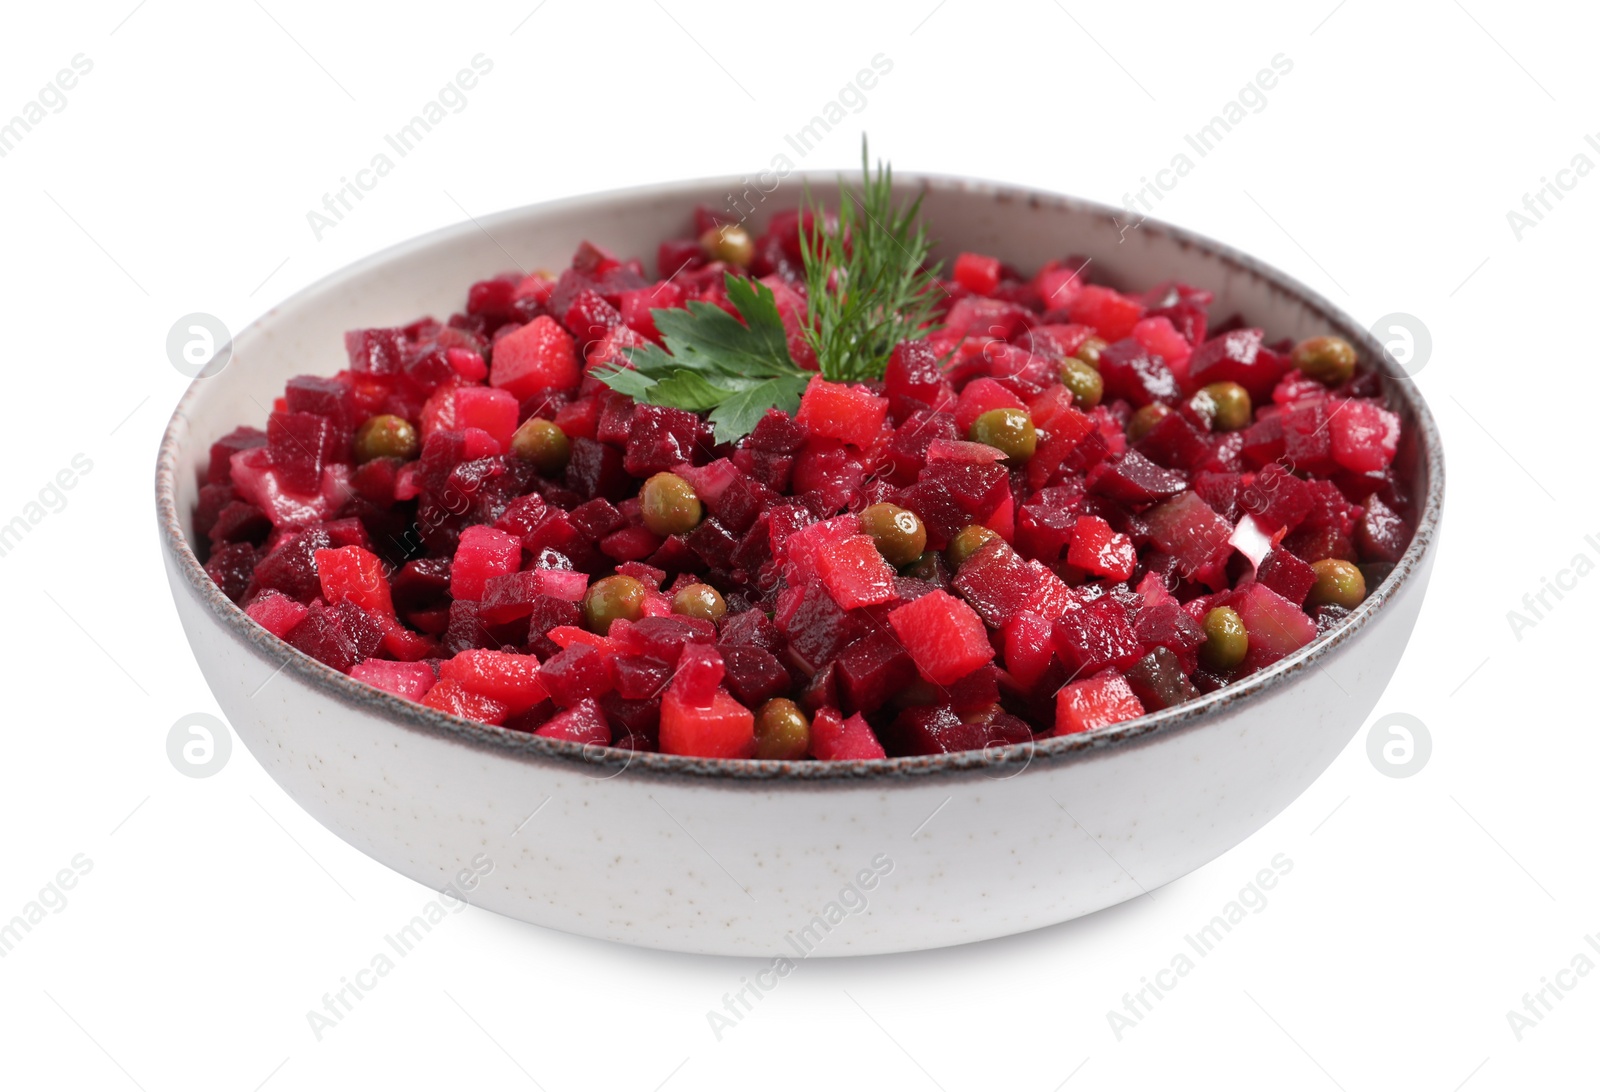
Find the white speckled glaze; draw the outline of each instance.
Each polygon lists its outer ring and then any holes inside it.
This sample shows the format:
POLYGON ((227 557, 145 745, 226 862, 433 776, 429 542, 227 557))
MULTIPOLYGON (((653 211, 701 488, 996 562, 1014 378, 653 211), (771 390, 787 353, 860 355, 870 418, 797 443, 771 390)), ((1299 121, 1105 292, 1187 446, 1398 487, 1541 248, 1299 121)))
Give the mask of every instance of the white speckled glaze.
MULTIPOLYGON (((276 781, 317 820, 369 856, 433 888, 443 888, 479 853, 495 864, 467 900, 517 919, 581 934, 665 949, 736 955, 850 955, 924 949, 1008 935, 1085 915, 1164 884, 1210 861, 1264 825, 1316 779, 1366 719, 1399 662, 1424 597, 1443 496, 1443 459, 1431 416, 1408 381, 1387 380, 1414 440, 1407 453, 1422 515, 1405 559, 1345 624, 1275 667, 1193 704, 1096 733, 985 753, 830 765, 711 761, 581 748, 450 718, 351 681, 260 630, 212 586, 184 541, 210 441, 260 414, 290 376, 343 368, 342 332, 454 310, 467 284, 516 263, 559 268, 583 238, 626 254, 653 255, 660 239, 681 234, 693 203, 721 204, 728 183, 703 180, 523 208, 438 232, 370 258, 300 293, 239 334, 227 369, 194 384, 174 414, 158 463, 157 496, 165 560, 179 615, 200 667, 233 728, 276 781), (876 862, 880 877, 863 900, 843 891, 876 862)), ((1217 316, 1239 311, 1274 337, 1339 332, 1375 361, 1383 351, 1356 322, 1289 278, 1217 244, 1154 222, 1124 233, 1104 206, 974 182, 901 176, 900 190, 926 190, 925 212, 946 257, 967 249, 998 254, 1024 270, 1069 253, 1092 255, 1099 278, 1139 289, 1174 276, 1217 292, 1217 316)))

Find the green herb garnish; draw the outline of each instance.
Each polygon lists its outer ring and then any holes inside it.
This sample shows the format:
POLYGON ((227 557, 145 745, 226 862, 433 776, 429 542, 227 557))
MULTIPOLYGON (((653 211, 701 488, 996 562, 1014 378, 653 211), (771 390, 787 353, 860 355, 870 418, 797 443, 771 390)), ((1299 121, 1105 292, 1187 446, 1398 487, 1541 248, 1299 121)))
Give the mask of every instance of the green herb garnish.
POLYGON ((880 161, 875 174, 870 171, 865 137, 862 148, 862 184, 859 196, 849 192, 841 180, 838 222, 828 229, 821 208, 813 208, 817 229, 800 233, 811 324, 808 334, 825 379, 856 382, 882 378, 891 351, 900 341, 918 336, 933 319, 938 296, 937 265, 927 266, 930 242, 919 220, 921 195, 904 208, 896 208, 892 197, 892 169, 880 161))
MULTIPOLYGON (((919 334, 933 321, 937 296, 936 266, 926 266, 930 243, 919 221, 920 197, 901 209, 892 202, 892 171, 881 162, 873 174, 863 139, 861 190, 852 194, 841 180, 839 214, 833 226, 806 195, 813 226, 800 232, 808 306, 807 338, 816 352, 821 376, 835 382, 858 382, 881 378, 894 345, 919 334)), ((633 368, 614 367, 594 374, 609 386, 644 402, 709 413, 717 442, 733 441, 749 433, 771 407, 793 414, 813 372, 799 367, 788 352, 786 333, 771 289, 753 280, 728 272, 724 281, 728 299, 743 321, 713 303, 692 300, 685 308, 651 310, 664 344, 627 350, 633 368)))
POLYGON ((771 407, 793 414, 813 373, 797 366, 788 354, 785 331, 772 290, 759 283, 730 273, 725 276, 726 295, 742 317, 743 323, 714 303, 690 300, 686 308, 655 309, 651 312, 665 345, 629 350, 633 369, 617 368, 595 374, 614 389, 645 402, 710 413, 717 442, 730 442, 749 433, 771 407))

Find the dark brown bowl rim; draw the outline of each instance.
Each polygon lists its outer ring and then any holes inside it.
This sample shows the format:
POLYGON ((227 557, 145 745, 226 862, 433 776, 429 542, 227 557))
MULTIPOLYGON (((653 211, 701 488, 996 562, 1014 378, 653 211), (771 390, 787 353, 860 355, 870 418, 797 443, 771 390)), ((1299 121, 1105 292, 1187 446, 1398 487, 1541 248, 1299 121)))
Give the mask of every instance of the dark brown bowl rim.
MULTIPOLYGON (((1402 405, 1420 439, 1426 492, 1410 545, 1392 571, 1350 616, 1297 652, 1248 677, 1194 701, 1099 730, 1016 745, 940 755, 837 762, 718 759, 624 751, 544 738, 443 714, 358 681, 311 658, 259 626, 214 584, 189 546, 175 502, 180 432, 187 408, 206 380, 196 379, 181 398, 163 435, 156 470, 157 513, 163 548, 190 590, 227 632, 261 658, 348 706, 378 715, 398 726, 525 762, 546 763, 598 778, 628 771, 657 778, 757 782, 764 789, 838 781, 886 784, 900 778, 968 774, 1005 778, 1032 766, 1078 761, 1127 745, 1146 744, 1192 727, 1204 719, 1253 702, 1304 677, 1333 652, 1355 639, 1421 568, 1437 537, 1444 496, 1443 448, 1437 427, 1422 395, 1390 358, 1392 374, 1383 379, 1390 398, 1402 405)), ((1160 221, 1145 219, 1136 226, 1212 256, 1225 268, 1257 279, 1321 316, 1331 331, 1351 341, 1368 361, 1386 358, 1386 350, 1371 333, 1321 295, 1275 268, 1208 237, 1160 221)), ((727 180, 700 179, 643 186, 530 205, 440 229, 391 247, 345 267, 296 294, 312 296, 361 271, 384 264, 415 248, 520 219, 532 212, 643 198, 686 198, 727 180)), ((987 194, 997 201, 1063 208, 1121 225, 1126 213, 1097 202, 969 178, 899 174, 896 186, 987 194)), ((816 185, 832 185, 834 176, 817 172, 798 178, 816 185)))

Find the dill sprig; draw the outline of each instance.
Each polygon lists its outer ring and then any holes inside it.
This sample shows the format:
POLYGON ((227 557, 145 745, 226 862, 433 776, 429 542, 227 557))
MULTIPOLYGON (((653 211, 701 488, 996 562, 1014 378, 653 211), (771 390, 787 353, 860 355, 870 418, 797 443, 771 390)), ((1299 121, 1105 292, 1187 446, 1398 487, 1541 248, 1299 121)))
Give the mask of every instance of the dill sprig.
POLYGON ((817 354, 821 374, 831 381, 856 382, 881 378, 891 350, 900 341, 918 336, 933 320, 940 290, 937 282, 938 264, 927 263, 931 242, 920 220, 921 196, 898 208, 893 198, 892 168, 881 161, 871 169, 866 139, 862 141, 862 180, 859 192, 853 192, 840 180, 838 216, 830 227, 822 207, 810 204, 811 225, 802 218, 800 236, 810 323, 807 335, 817 354))

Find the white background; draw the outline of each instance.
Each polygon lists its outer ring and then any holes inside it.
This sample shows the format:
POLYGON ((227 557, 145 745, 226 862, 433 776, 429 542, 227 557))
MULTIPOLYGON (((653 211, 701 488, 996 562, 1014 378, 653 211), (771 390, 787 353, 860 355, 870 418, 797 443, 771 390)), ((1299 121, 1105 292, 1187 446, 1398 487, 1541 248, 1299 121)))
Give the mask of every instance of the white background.
POLYGON ((1600 178, 1586 176, 1519 242, 1505 214, 1575 157, 1600 127, 1593 41, 1576 5, 1437 0, 1292 4, 935 3, 726 4, 534 0, 444 5, 123 1, 9 6, 0 40, 0 119, 20 108, 80 52, 94 64, 66 101, 0 161, 6 394, 0 522, 11 519, 79 452, 94 468, 0 565, 6 611, 0 920, 20 911, 78 853, 93 869, 0 964, 0 1085, 118 1089, 406 1088, 446 1082, 498 1088, 947 1088, 1513 1089, 1591 1085, 1600 973, 1585 979, 1518 1041, 1505 1016, 1600 933, 1595 839, 1600 752, 1593 698, 1599 577, 1586 577, 1518 640, 1506 614, 1581 554, 1600 560, 1594 462, 1594 270, 1600 178), (551 933, 471 908, 452 918, 319 1042, 305 1018, 431 896, 323 831, 280 792, 241 746, 217 776, 191 780, 168 763, 164 738, 177 717, 217 710, 178 629, 157 555, 150 487, 157 437, 185 383, 162 349, 178 315, 211 311, 235 329, 321 275, 395 241, 481 213, 565 195, 680 177, 754 174, 878 52, 894 70, 802 166, 850 168, 863 128, 898 167, 979 175, 1121 203, 1280 52, 1294 70, 1162 203, 1159 215, 1233 243, 1289 270, 1364 321, 1408 311, 1431 329, 1435 352, 1418 380, 1445 431, 1450 477, 1446 529, 1422 622, 1377 713, 1410 712, 1432 730, 1432 760, 1413 778, 1384 777, 1367 758, 1364 731, 1303 798, 1244 844, 1184 880, 1091 918, 1007 940, 918 955, 806 963, 719 1043, 704 1015, 758 963, 657 953, 551 933), (315 239, 306 216, 478 52, 494 71, 340 226, 315 239), (1279 852, 1295 865, 1270 900, 1120 1041, 1107 1016, 1279 852))

